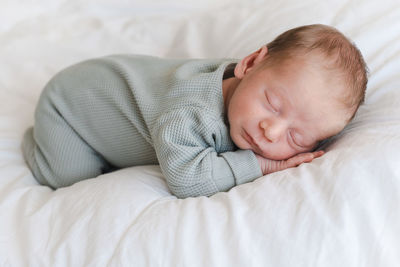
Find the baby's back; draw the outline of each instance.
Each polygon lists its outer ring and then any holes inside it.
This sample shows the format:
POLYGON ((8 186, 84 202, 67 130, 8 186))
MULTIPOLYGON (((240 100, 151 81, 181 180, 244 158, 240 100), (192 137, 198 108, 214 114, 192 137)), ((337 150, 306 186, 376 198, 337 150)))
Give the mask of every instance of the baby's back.
MULTIPOLYGON (((108 58, 101 58, 83 62, 72 66, 58 73, 47 85, 39 102, 47 101, 51 104, 46 107, 51 107, 55 111, 47 110, 42 111, 43 104, 39 103, 37 117, 41 117, 40 112, 57 112, 76 133, 91 147, 112 165, 119 168, 136 165, 157 164, 157 160, 154 149, 150 143, 150 138, 143 114, 154 113, 155 109, 149 108, 142 110, 143 105, 138 105, 138 101, 145 101, 138 98, 141 94, 135 94, 132 82, 132 73, 128 74, 126 68, 120 66, 108 58)), ((153 107, 150 101, 146 107, 153 107)))

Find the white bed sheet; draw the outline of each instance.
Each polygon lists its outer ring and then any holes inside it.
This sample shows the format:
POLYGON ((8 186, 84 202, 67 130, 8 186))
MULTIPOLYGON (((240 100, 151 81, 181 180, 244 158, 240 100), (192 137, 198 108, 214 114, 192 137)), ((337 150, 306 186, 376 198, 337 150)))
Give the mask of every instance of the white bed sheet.
POLYGON ((0 12, 0 266, 358 266, 399 266, 400 262, 400 22, 400 3, 396 1, 319 1, 315 0, 259 1, 230 1, 226 0, 188 1, 169 0, 165 1, 84 0, 64 1, 59 0, 21 1, 1 0, 0 12), (355 41, 363 53, 371 72, 366 101, 353 121, 344 132, 329 142, 326 154, 310 163, 269 175, 208 198, 203 197, 180 200, 170 194, 158 166, 142 166, 125 169, 54 191, 37 184, 23 160, 20 145, 24 130, 33 123, 33 112, 41 90, 50 77, 64 67, 88 58, 117 53, 135 53, 171 57, 229 57, 240 58, 257 49, 283 31, 296 26, 313 23, 322 23, 335 26, 355 41))

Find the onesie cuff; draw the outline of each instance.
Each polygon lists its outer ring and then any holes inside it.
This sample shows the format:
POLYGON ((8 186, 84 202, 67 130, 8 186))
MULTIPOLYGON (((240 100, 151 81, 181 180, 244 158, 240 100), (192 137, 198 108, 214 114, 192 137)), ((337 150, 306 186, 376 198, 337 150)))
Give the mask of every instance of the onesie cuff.
POLYGON ((257 178, 263 176, 261 168, 255 155, 252 150, 237 150, 233 152, 229 152, 221 153, 221 156, 227 161, 234 176, 235 184, 237 185, 253 181, 257 178))

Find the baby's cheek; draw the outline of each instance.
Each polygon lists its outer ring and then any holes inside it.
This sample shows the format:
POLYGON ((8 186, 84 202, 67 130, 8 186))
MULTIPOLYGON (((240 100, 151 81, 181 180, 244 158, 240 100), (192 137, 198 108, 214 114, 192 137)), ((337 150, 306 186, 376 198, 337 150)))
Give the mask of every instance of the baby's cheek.
POLYGON ((240 135, 239 133, 232 128, 230 130, 230 135, 231 139, 236 146, 241 149, 248 149, 247 144, 240 135))
POLYGON ((310 152, 311 150, 311 148, 294 148, 288 144, 286 147, 286 149, 282 149, 282 158, 284 159, 288 159, 295 156, 296 155, 301 153, 310 152))
POLYGON ((310 148, 306 148, 302 149, 299 149, 296 154, 296 155, 302 153, 310 152, 314 149, 310 148))
POLYGON ((289 158, 297 154, 298 154, 298 152, 285 144, 275 143, 270 143, 267 145, 262 147, 261 155, 266 158, 273 160, 284 160, 289 158))

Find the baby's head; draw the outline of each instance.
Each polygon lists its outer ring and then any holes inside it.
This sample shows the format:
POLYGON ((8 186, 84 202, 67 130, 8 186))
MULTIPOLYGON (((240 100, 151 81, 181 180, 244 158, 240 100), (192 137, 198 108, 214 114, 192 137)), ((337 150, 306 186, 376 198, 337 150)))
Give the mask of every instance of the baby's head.
POLYGON ((267 158, 278 160, 290 158, 296 154, 314 150, 319 142, 340 132, 353 118, 359 106, 364 100, 367 81, 367 67, 359 50, 342 34, 332 27, 321 25, 309 25, 292 29, 280 35, 274 40, 241 60, 236 66, 234 71, 235 77, 230 78, 223 81, 223 90, 226 112, 229 121, 231 138, 240 149, 251 149, 256 153, 267 158))

